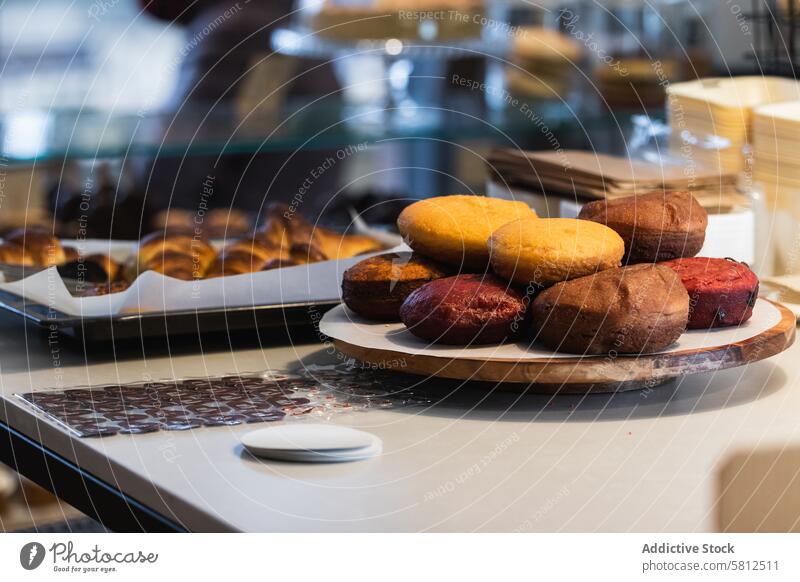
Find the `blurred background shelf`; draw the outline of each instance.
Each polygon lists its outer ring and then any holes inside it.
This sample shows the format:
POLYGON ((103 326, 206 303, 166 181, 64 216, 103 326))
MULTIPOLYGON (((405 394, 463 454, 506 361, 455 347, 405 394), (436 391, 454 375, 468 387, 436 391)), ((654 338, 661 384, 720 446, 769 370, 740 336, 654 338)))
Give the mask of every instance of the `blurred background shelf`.
POLYGON ((174 114, 156 114, 145 116, 96 110, 27 110, 7 112, 0 116, 0 157, 8 166, 121 157, 178 157, 198 155, 250 154, 264 152, 291 152, 297 150, 337 149, 360 144, 377 144, 409 139, 453 143, 468 140, 482 140, 499 145, 526 147, 544 139, 548 132, 565 139, 590 141, 599 132, 619 132, 623 138, 630 125, 630 111, 624 109, 586 114, 575 111, 570 105, 556 101, 542 102, 520 98, 520 105, 490 112, 474 97, 462 96, 449 99, 443 107, 390 108, 382 110, 354 109, 342 104, 314 103, 293 103, 274 115, 241 117, 234 111, 219 109, 210 114, 194 114, 189 110, 174 114), (404 117, 410 119, 408 124, 396 123, 404 117), (418 122, 420 117, 428 118, 426 123, 418 122))

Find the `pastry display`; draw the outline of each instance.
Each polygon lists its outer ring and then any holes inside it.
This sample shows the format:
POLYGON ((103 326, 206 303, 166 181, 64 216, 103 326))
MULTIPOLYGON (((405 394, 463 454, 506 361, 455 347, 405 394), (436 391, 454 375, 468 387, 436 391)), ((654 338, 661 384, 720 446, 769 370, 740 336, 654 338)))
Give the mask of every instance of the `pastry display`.
POLYGON ((459 275, 435 280, 418 288, 407 297, 400 308, 400 318, 412 334, 429 342, 462 345, 499 343, 516 337, 527 329, 526 315, 528 303, 524 294, 510 286, 507 282, 490 275, 459 275))
POLYGON ((406 252, 381 254, 364 260, 345 271, 342 284, 342 300, 354 312, 368 319, 384 321, 399 321, 400 308, 405 299, 415 290, 425 284, 449 275, 448 270, 445 266, 414 253, 406 252))
POLYGON ((411 205, 402 211, 397 222, 400 233, 413 250, 423 255, 455 266, 473 268, 484 268, 489 260, 487 241, 490 235, 503 225, 518 219, 536 219, 536 213, 522 202, 466 195, 455 195, 425 199, 411 205))
POLYGON ((494 272, 501 277, 519 284, 545 287, 557 282, 585 276, 603 270, 619 266, 624 253, 623 239, 612 229, 600 224, 576 219, 555 218, 547 219, 521 220, 509 223, 496 230, 488 239, 488 247, 491 257, 491 265, 494 272))
POLYGON ((688 325, 689 329, 703 329, 739 325, 749 319, 758 296, 759 280, 746 264, 729 259, 694 257, 673 260, 662 263, 676 272, 680 277, 689 295, 691 304, 689 314, 688 325))
POLYGON ((483 8, 483 0, 374 0, 368 3, 345 0, 327 0, 310 20, 310 25, 316 35, 322 38, 350 42, 361 39, 396 39, 407 40, 420 39, 428 41, 435 40, 454 40, 479 36, 482 28, 480 19, 473 13, 483 8))
POLYGON ((538 295, 532 305, 532 320, 537 339, 550 349, 578 354, 597 354, 620 353, 636 354, 656 352, 674 343, 686 329, 689 315, 689 296, 678 275, 667 266, 642 264, 606 270, 592 275, 556 284, 538 295))
MULTIPOLYGON (((108 254, 90 254, 82 257, 77 249, 62 245, 59 239, 44 229, 18 229, 7 233, 0 247, 0 264, 34 267, 57 266, 62 277, 79 282, 78 293, 82 294, 84 284, 95 284, 88 291, 89 296, 124 291, 141 273, 150 270, 185 281, 244 274, 334 259, 348 258, 385 248, 380 242, 366 236, 342 234, 327 228, 314 226, 301 215, 289 212, 289 207, 281 204, 271 204, 266 207, 264 223, 257 229, 241 237, 226 237, 224 246, 187 227, 195 215, 179 209, 160 216, 164 229, 149 234, 141 239, 128 259, 122 265, 108 254)), ((232 220, 244 227, 245 221, 237 211, 210 211, 206 217, 212 228, 225 228, 230 235, 232 220)))
POLYGON ((625 264, 651 263, 678 258, 695 256, 703 246, 708 220, 707 213, 689 192, 681 191, 657 192, 609 200, 601 200, 585 204, 578 218, 606 225, 618 233, 625 242, 625 264))

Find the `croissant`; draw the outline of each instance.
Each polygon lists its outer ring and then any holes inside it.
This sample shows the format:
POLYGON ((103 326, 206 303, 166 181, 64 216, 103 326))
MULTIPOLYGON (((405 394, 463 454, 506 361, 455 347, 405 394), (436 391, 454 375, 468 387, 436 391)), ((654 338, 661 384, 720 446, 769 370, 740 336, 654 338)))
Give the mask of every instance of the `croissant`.
POLYGON ((289 259, 289 255, 281 250, 281 248, 254 237, 237 241, 228 246, 219 254, 206 273, 207 278, 251 273, 262 270, 269 261, 289 259))
POLYGON ((4 264, 20 266, 35 266, 33 258, 22 246, 6 243, 0 244, 0 263, 4 264))
POLYGON ((5 238, 5 243, 22 247, 31 257, 35 266, 48 267, 64 263, 66 259, 66 254, 59 240, 49 232, 45 230, 35 229, 17 229, 8 234, 5 238))
POLYGON ((324 254, 330 259, 335 259, 339 260, 349 258, 366 253, 382 250, 384 248, 381 243, 369 237, 360 235, 344 235, 323 227, 317 227, 314 232, 314 239, 319 245, 324 254))
POLYGON ((135 260, 126 270, 126 279, 133 280, 141 272, 148 270, 153 270, 167 276, 188 280, 202 278, 216 257, 216 251, 211 245, 202 239, 188 234, 159 232, 150 234, 141 240, 135 260))

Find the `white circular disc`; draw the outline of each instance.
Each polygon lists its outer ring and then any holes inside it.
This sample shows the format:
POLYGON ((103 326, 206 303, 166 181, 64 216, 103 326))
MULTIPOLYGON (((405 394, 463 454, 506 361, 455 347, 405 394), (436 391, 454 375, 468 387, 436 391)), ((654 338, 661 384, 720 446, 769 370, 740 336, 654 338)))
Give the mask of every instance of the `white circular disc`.
POLYGON ((363 449, 374 445, 376 437, 366 432, 351 428, 328 424, 287 423, 257 430, 248 433, 243 436, 241 442, 249 450, 255 454, 260 451, 290 451, 313 452, 348 451, 363 449))
POLYGON ((255 455, 264 458, 279 461, 295 462, 318 463, 330 463, 356 461, 367 459, 379 455, 382 451, 382 443, 376 436, 373 445, 365 448, 348 450, 332 451, 299 451, 277 450, 259 450, 255 455))

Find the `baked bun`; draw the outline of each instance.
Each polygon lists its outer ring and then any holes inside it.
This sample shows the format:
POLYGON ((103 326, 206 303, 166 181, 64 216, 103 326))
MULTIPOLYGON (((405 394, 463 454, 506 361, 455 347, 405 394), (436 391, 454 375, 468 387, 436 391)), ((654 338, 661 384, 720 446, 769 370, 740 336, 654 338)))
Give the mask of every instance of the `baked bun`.
POLYGON ((19 266, 35 266, 32 255, 21 246, 14 244, 4 243, 0 245, 0 264, 3 264, 19 266))
POLYGON ((688 326, 690 330, 739 325, 750 318, 759 293, 759 280, 746 264, 729 259, 694 257, 673 260, 661 263, 677 272, 690 296, 690 306, 688 326))
POLYGON ((445 277, 449 274, 445 267, 419 255, 408 252, 384 254, 365 259, 345 271, 342 284, 342 297, 345 304, 356 313, 369 319, 387 321, 399 321, 400 306, 409 294, 421 286, 433 280, 445 277))
POLYGON ((467 195, 454 195, 426 199, 415 203, 404 209, 398 217, 397 224, 401 234, 414 251, 433 259, 456 266, 465 266, 471 268, 483 268, 488 264, 489 256, 486 241, 492 233, 505 224, 520 219, 536 219, 536 213, 523 202, 467 195))
POLYGON ((525 328, 528 302, 523 294, 512 287, 506 282, 490 275, 460 275, 435 280, 418 288, 407 297, 400 308, 400 318, 412 334, 430 342, 459 345, 499 343, 517 337, 525 328))
POLYGON ((522 285, 545 287, 560 281, 586 276, 602 270, 619 266, 624 253, 624 244, 620 236, 608 227, 593 222, 564 218, 514 221, 500 228, 491 235, 488 242, 492 268, 497 275, 522 285))
POLYGON ((650 353, 666 348, 677 340, 686 328, 689 310, 689 297, 680 279, 672 269, 659 265, 634 265, 626 267, 606 270, 593 275, 556 284, 538 295, 532 305, 533 326, 539 340, 551 350, 580 354, 650 353))
POLYGON ((626 253, 624 264, 643 263, 653 263, 671 259, 695 256, 703 246, 708 220, 707 213, 689 192, 681 191, 660 192, 608 200, 600 200, 586 204, 581 210, 578 218, 607 225, 619 234, 625 242, 626 253))
POLYGON ((49 231, 37 229, 17 229, 5 236, 5 243, 22 247, 27 254, 29 254, 33 261, 35 266, 48 267, 55 265, 63 264, 66 259, 66 254, 58 238, 52 235, 49 231))

